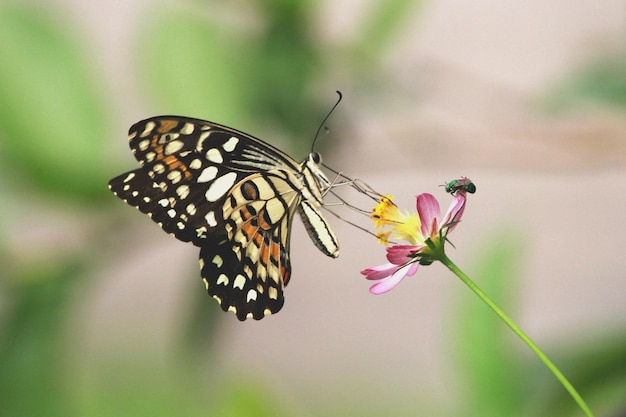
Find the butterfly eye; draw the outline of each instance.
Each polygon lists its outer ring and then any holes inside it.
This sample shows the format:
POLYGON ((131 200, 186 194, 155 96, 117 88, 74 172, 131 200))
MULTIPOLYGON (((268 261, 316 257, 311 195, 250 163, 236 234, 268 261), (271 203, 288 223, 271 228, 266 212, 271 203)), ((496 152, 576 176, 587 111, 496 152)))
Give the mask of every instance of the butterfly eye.
POLYGON ((320 154, 316 152, 311 152, 309 156, 309 159, 314 163, 317 165, 321 164, 322 160, 322 158, 320 154))

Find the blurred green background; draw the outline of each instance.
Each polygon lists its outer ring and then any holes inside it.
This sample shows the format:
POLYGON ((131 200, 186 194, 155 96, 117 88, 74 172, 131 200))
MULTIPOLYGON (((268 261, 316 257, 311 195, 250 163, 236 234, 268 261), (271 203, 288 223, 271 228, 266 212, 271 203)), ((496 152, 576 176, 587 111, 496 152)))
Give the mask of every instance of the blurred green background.
POLYGON ((91 2, 77 0, 0 3, 0 218, 0 416, 417 416, 581 416, 559 383, 476 298, 439 265, 424 269, 386 296, 372 297, 358 271, 384 261, 383 249, 359 231, 329 216, 343 247, 339 260, 326 259, 311 245, 301 225, 295 223, 292 250, 294 274, 282 312, 259 322, 240 323, 206 295, 197 266, 197 248, 176 241, 107 191, 107 180, 138 165, 127 148, 126 130, 134 122, 156 114, 176 114, 207 119, 243 130, 281 147, 298 159, 305 157, 317 127, 341 90, 345 97, 318 143, 327 163, 396 196, 402 207, 413 208, 415 193, 430 192, 445 199, 440 183, 467 174, 477 185, 449 253, 537 342, 576 386, 598 416, 626 416, 626 222, 622 221, 626 197, 626 30, 621 1, 486 2, 389 0, 322 2, 280 0, 91 2))

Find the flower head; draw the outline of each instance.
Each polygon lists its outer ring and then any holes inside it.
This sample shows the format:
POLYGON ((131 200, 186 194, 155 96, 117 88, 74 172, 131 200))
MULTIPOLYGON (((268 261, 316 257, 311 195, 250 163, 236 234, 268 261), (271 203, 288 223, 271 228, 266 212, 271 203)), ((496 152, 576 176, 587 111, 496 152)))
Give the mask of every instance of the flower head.
POLYGON ((394 238, 406 240, 416 245, 418 241, 414 239, 413 231, 420 226, 420 218, 418 214, 404 214, 400 212, 397 206, 393 203, 390 194, 383 197, 380 197, 379 202, 372 211, 371 217, 374 222, 375 227, 380 228, 390 226, 392 229, 377 232, 376 235, 381 243, 388 245, 391 234, 395 232, 394 238))
POLYGON ((456 226, 461 219, 465 207, 466 195, 465 190, 459 190, 455 195, 452 203, 443 217, 438 202, 435 197, 427 193, 418 195, 416 203, 416 213, 408 214, 402 214, 389 196, 381 197, 371 216, 377 228, 391 227, 387 230, 377 232, 376 235, 382 243, 389 245, 389 238, 406 240, 409 244, 395 244, 387 248, 387 257, 388 263, 360 271, 367 279, 379 281, 370 287, 370 291, 374 294, 381 294, 394 288, 406 276, 413 275, 417 270, 419 265, 428 265, 444 256, 444 247, 447 236, 456 226))

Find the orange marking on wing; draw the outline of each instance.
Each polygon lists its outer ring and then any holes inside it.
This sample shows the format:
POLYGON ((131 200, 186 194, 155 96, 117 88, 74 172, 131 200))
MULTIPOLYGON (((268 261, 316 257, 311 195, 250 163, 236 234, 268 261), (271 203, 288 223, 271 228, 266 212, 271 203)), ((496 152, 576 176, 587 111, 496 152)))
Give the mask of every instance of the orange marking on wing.
POLYGON ((158 154, 162 156, 164 151, 162 145, 159 145, 159 141, 160 135, 156 135, 152 136, 151 141, 150 147, 154 150, 158 158, 158 154))
POLYGON ((257 235, 258 237, 257 229, 248 222, 247 222, 243 224, 242 223, 241 229, 243 233, 244 233, 247 239, 251 239, 254 237, 255 239, 257 235))
POLYGON ((185 179, 188 179, 192 176, 187 166, 181 162, 178 158, 173 155, 169 155, 162 160, 171 170, 179 170, 184 174, 185 179))
POLYGON ((274 242, 272 242, 271 247, 271 258, 272 262, 276 265, 280 265, 280 245, 274 242))
POLYGON ((257 233, 254 238, 255 244, 256 242, 257 247, 260 247, 263 243, 263 237, 262 235, 257 233))
POLYGON ((268 230, 272 228, 273 225, 271 223, 267 222, 266 217, 269 217, 265 208, 264 208, 260 210, 259 209, 258 216, 259 227, 264 230, 268 230))
POLYGON ((187 166, 183 163, 174 155, 165 155, 165 148, 163 144, 159 144, 160 135, 154 135, 151 140, 151 147, 155 153, 155 160, 163 163, 167 165, 168 171, 172 171, 177 170, 181 171, 187 181, 190 179, 192 175, 187 166))
POLYGON ((269 246, 264 244, 261 244, 260 249, 260 260, 263 264, 267 264, 268 263, 269 255, 269 246))
POLYGON ((151 148, 154 150, 155 154, 155 160, 163 162, 165 160, 164 147, 162 144, 159 144, 159 140, 160 136, 158 135, 154 135, 151 140, 151 148))
POLYGON ((178 121, 172 120, 162 120, 157 130, 157 132, 162 133, 160 134, 166 133, 173 129, 174 128, 178 125, 178 121))
POLYGON ((286 267, 285 263, 282 263, 283 259, 281 256, 281 246, 278 242, 272 241, 272 261, 274 265, 278 266, 279 272, 282 278, 283 286, 287 285, 290 278, 290 271, 286 267))
POLYGON ((243 183, 242 192, 243 196, 248 200, 257 200, 259 197, 256 189, 253 185, 248 182, 247 181, 244 185, 243 183))

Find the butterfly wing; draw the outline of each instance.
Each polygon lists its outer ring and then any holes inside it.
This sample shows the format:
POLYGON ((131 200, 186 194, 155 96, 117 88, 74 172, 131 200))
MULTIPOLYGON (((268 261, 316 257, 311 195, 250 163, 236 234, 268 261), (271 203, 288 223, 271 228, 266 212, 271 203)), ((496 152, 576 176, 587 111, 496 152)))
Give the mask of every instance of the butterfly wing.
POLYGON ((216 298, 224 311, 233 311, 241 321, 251 317, 258 320, 269 314, 278 312, 283 306, 283 288, 288 283, 291 273, 289 254, 290 228, 300 196, 289 180, 289 172, 275 170, 251 175, 233 188, 224 207, 227 235, 225 240, 211 234, 207 238, 211 243, 202 247, 200 254, 201 273, 209 294, 216 298))
POLYGON ((207 121, 175 116, 161 116, 144 120, 133 125, 129 131, 129 143, 134 155, 143 167, 112 179, 108 186, 116 196, 148 215, 167 232, 182 240, 201 247, 200 260, 202 275, 210 295, 217 299, 223 309, 234 311, 240 320, 250 317, 258 320, 265 315, 279 311, 283 304, 283 290, 290 277, 289 244, 291 223, 302 198, 302 189, 311 186, 310 174, 303 175, 299 164, 279 150, 245 133, 207 121))
POLYGON ((129 129, 129 145, 134 155, 143 168, 110 180, 109 188, 120 198, 149 216, 167 232, 184 241, 189 241, 198 246, 203 246, 207 233, 216 233, 224 220, 221 209, 231 187, 254 172, 276 169, 295 171, 299 170, 299 165, 283 152, 245 133, 220 125, 202 120, 173 116, 160 116, 140 121, 129 129))

